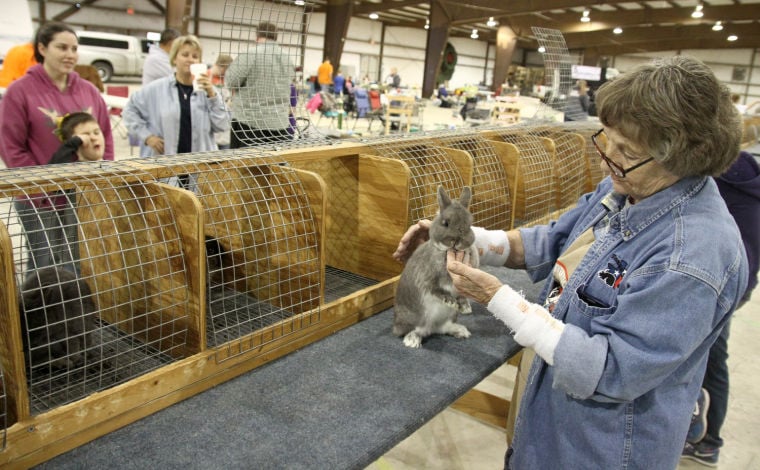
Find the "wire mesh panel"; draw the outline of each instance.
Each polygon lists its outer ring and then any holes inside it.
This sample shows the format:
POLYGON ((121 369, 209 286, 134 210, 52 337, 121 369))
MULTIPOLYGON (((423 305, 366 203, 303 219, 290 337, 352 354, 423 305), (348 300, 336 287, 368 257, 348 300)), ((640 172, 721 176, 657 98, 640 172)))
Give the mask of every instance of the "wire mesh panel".
POLYGON ((367 143, 376 155, 401 160, 408 166, 411 174, 409 192, 409 208, 408 221, 409 225, 425 218, 432 219, 438 211, 437 194, 437 186, 442 185, 452 197, 458 197, 464 185, 471 184, 472 168, 471 157, 463 151, 460 156, 455 155, 444 147, 432 144, 427 137, 421 138, 391 139, 381 138, 367 143))
POLYGON ((475 225, 491 229, 506 229, 511 221, 511 198, 507 176, 501 159, 497 153, 493 143, 481 135, 470 132, 466 133, 453 133, 447 132, 439 136, 434 134, 430 136, 443 147, 449 147, 468 152, 473 157, 472 198, 469 208, 475 225))
POLYGON ((234 356, 299 330, 318 321, 322 279, 318 225, 300 175, 279 158, 265 155, 235 155, 220 153, 194 154, 155 159, 154 163, 163 165, 171 175, 169 180, 186 187, 199 199, 204 212, 205 262, 207 273, 207 345, 224 349, 220 358, 234 356))
MULTIPOLYGON (((590 178, 590 185, 586 191, 591 191, 606 175, 603 171, 603 167, 600 166, 601 160, 590 137, 601 128, 601 123, 588 121, 584 122, 565 123, 564 128, 568 131, 576 133, 584 137, 586 158, 589 162, 590 178)), ((599 136, 600 145, 604 143, 606 139, 603 134, 599 136)))
POLYGON ((572 68, 572 63, 565 40, 560 31, 546 28, 532 27, 531 29, 537 41, 545 50, 542 56, 545 68, 544 79, 547 90, 544 100, 545 106, 538 109, 535 117, 539 119, 544 118, 551 119, 549 109, 565 113, 566 117, 574 120, 581 118, 584 113, 580 108, 578 100, 568 100, 573 83, 571 76, 572 68), (571 101, 578 104, 577 106, 568 106, 571 101))
POLYGON ((195 323, 191 316, 186 278, 187 272, 173 202, 163 188, 151 176, 125 167, 118 172, 110 171, 115 164, 95 163, 17 169, 0 172, 0 180, 4 182, 2 221, 7 231, 11 251, 2 259, 14 279, 5 279, 7 286, 19 286, 18 305, 6 320, 15 323, 20 318, 21 338, 4 338, 4 348, 13 347, 23 341, 25 369, 32 413, 41 412, 113 386, 197 351, 189 331, 195 323))
POLYGON ((554 165, 554 143, 549 139, 530 134, 530 127, 520 125, 498 130, 484 131, 483 135, 488 138, 503 142, 514 144, 519 151, 519 158, 515 165, 506 168, 509 182, 515 182, 510 188, 513 194, 512 215, 512 227, 525 226, 548 220, 551 213, 557 209, 557 186, 554 165))
POLYGON ((535 128, 532 134, 548 138, 554 142, 555 156, 554 166, 557 177, 557 209, 562 211, 573 206, 581 195, 587 192, 590 185, 590 172, 589 163, 586 157, 586 144, 584 138, 580 134, 564 131, 560 126, 552 127, 535 128))
POLYGON ((241 147, 303 144, 303 140, 312 142, 324 139, 312 125, 304 103, 310 96, 302 78, 302 49, 306 47, 308 26, 313 3, 285 1, 226 0, 224 8, 219 52, 232 56, 234 60, 225 74, 225 86, 231 90, 232 130, 232 148, 241 147))

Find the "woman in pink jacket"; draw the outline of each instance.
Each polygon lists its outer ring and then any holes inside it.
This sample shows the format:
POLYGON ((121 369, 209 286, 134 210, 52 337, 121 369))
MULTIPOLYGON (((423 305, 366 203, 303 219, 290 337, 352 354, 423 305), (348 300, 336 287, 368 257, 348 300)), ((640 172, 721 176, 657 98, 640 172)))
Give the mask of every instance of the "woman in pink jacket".
MULTIPOLYGON (((96 87, 73 71, 78 59, 78 39, 73 29, 63 23, 49 22, 40 27, 34 40, 34 53, 38 64, 30 68, 25 76, 13 82, 0 102, 0 153, 7 167, 13 168, 47 164, 61 144, 55 132, 62 117, 69 113, 81 111, 88 112, 96 118, 105 138, 104 160, 114 160, 114 149, 107 107, 96 87)), ((71 233, 76 234, 76 228, 67 228, 63 222, 64 212, 72 210, 65 198, 60 196, 50 197, 44 193, 18 198, 14 203, 24 229, 30 255, 28 270, 56 264, 68 269, 74 269, 76 241, 71 239, 71 233)))

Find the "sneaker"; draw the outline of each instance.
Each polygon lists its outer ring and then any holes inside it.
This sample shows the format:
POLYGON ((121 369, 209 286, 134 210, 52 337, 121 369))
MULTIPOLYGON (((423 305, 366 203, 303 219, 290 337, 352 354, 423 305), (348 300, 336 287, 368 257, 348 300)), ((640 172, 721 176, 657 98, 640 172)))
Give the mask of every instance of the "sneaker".
POLYGON ((691 423, 687 434, 686 441, 692 444, 696 444, 704 438, 707 431, 707 413, 709 406, 710 399, 709 394, 706 389, 702 388, 698 397, 694 411, 691 419, 691 423))
POLYGON ((718 467, 719 448, 709 446, 703 443, 691 444, 687 442, 684 446, 681 458, 694 461, 703 465, 711 467, 718 467))

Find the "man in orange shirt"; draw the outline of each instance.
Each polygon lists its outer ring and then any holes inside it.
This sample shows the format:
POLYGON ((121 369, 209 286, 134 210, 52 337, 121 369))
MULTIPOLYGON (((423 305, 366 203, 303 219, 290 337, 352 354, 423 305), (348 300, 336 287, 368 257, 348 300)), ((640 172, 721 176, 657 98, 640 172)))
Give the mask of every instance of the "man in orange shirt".
POLYGON ((329 91, 329 87, 333 82, 333 66, 332 66, 329 58, 325 58, 324 62, 319 66, 318 71, 317 81, 320 90, 329 91))
POLYGON ((0 72, 0 87, 6 88, 15 80, 21 77, 26 73, 27 69, 36 64, 34 56, 34 47, 31 42, 11 47, 6 54, 0 72))

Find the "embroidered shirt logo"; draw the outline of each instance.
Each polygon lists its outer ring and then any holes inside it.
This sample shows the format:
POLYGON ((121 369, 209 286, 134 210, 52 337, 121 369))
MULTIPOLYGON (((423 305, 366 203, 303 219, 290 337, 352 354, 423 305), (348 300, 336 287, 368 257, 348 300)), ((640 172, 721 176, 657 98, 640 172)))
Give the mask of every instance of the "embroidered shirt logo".
POLYGON ((597 273, 598 277, 608 285, 613 288, 617 289, 622 281, 623 278, 627 272, 626 267, 627 269, 628 264, 627 262, 618 258, 618 256, 613 254, 611 263, 609 261, 607 268, 597 273))

